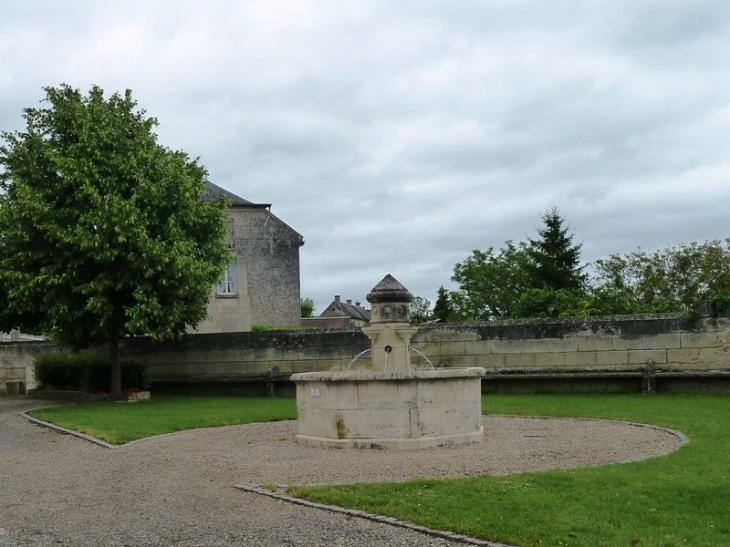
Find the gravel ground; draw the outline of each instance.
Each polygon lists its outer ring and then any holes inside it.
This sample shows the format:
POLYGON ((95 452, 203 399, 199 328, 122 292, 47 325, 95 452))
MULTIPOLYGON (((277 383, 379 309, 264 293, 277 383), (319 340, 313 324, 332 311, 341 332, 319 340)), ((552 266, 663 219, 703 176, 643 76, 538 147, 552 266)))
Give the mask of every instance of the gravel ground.
POLYGON ((0 547, 53 546, 256 546, 394 547, 398 546, 455 547, 464 544, 381 523, 292 504, 235 489, 231 485, 320 484, 377 481, 401 481, 414 478, 502 474, 623 462, 665 454, 677 449, 683 442, 681 435, 655 428, 613 421, 540 418, 484 417, 485 441, 479 444, 414 451, 344 450, 311 447, 294 442, 295 421, 190 431, 153 438, 115 449, 109 449, 32 424, 16 413, 48 403, 0 396, 0 547))

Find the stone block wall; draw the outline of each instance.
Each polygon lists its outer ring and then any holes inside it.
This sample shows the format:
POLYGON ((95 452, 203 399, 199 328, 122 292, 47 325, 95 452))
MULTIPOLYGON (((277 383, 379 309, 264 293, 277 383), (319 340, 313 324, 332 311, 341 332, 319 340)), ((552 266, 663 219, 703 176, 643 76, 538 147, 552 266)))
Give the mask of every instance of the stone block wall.
MULTIPOLYGON (((648 364, 657 371, 699 373, 718 371, 730 374, 730 318, 708 318, 696 319, 678 315, 655 315, 572 319, 511 321, 471 324, 422 326, 412 340, 412 346, 426 356, 414 355, 414 363, 428 367, 427 359, 437 367, 484 367, 489 375, 585 373, 605 373, 620 374, 646 371, 648 364)), ((152 379, 166 382, 227 381, 284 378, 299 372, 345 370, 359 353, 371 347, 369 341, 359 330, 345 331, 317 331, 239 333, 189 336, 178 342, 155 344, 141 339, 127 345, 127 356, 147 362, 152 379)))
POLYGON ((304 244, 301 236, 269 211, 265 209, 245 210, 233 216, 235 225, 234 232, 235 247, 240 258, 244 260, 250 304, 252 325, 283 326, 299 326, 301 312, 300 297, 299 248, 304 244))
POLYGON ((319 445, 337 447, 357 447, 414 448, 466 443, 481 440, 483 430, 481 424, 481 377, 485 372, 478 368, 465 369, 448 369, 405 372, 384 372, 352 371, 336 373, 332 371, 298 374, 292 378, 297 385, 298 438, 319 445))
POLYGON ((204 321, 194 330, 190 329, 190 333, 200 333, 239 332, 251 331, 253 325, 252 318, 251 301, 249 297, 248 272, 247 261, 239 256, 237 260, 236 275, 236 285, 237 293, 233 295, 217 295, 217 285, 211 288, 207 310, 208 318, 204 321))
POLYGON ((730 371, 730 317, 693 319, 683 315, 665 315, 604 317, 571 319, 509 321, 468 325, 446 325, 421 328, 413 340, 413 346, 428 356, 436 366, 466 367, 479 366, 492 373, 571 372, 627 372, 644 370, 650 362, 657 371, 730 371))
POLYGON ((288 378, 293 373, 326 370, 345 370, 356 355, 370 347, 370 341, 359 331, 272 331, 197 335, 187 336, 178 341, 158 343, 142 339, 128 342, 124 349, 125 357, 146 363, 152 379, 159 382, 188 382, 192 381, 219 382, 288 378))
POLYGON ((201 334, 225 332, 230 333, 250 331, 254 325, 277 326, 298 326, 300 322, 300 289, 299 248, 304 244, 302 236, 271 213, 267 208, 259 206, 249 207, 232 207, 228 212, 231 230, 230 242, 232 257, 236 257, 236 295, 217 295, 215 285, 212 289, 208 309, 209 319, 201 323, 195 332, 201 334))
POLYGON ((52 351, 54 346, 51 342, 41 341, 24 341, 22 342, 6 342, 0 343, 0 394, 7 393, 7 382, 22 382, 25 389, 34 389, 36 385, 34 370, 34 356, 52 351))
MULTIPOLYGON (((730 377, 730 317, 696 319, 677 315, 659 315, 547 320, 532 320, 422 326, 412 340, 412 346, 421 352, 437 367, 484 367, 488 375, 513 376, 536 374, 571 375, 592 373, 617 376, 647 371, 647 364, 660 373, 706 375, 730 377)), ((124 347, 125 357, 145 362, 154 383, 225 383, 288 379, 292 373, 346 369, 357 355, 370 347, 370 342, 360 330, 320 330, 316 331, 280 331, 190 335, 173 342, 157 343, 144 339, 129 340, 124 347)), ((4 392, 6 380, 26 380, 28 389, 34 387, 33 355, 53 349, 50 342, 15 342, 0 344, 0 392, 4 392)), ((415 364, 427 366, 426 359, 414 353, 415 364)))

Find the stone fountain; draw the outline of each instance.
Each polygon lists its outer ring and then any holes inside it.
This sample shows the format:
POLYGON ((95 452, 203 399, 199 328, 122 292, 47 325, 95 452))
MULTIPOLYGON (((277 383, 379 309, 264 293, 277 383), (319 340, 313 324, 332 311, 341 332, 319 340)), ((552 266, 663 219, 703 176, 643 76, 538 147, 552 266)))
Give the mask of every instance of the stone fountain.
POLYGON ((483 433, 481 422, 481 379, 485 372, 483 368, 475 367, 460 369, 417 369, 412 365, 410 340, 418 329, 409 324, 411 293, 392 276, 388 275, 366 295, 371 307, 371 325, 361 330, 371 341, 371 361, 368 369, 301 373, 292 375, 291 380, 296 384, 298 421, 297 440, 325 446, 340 447, 405 449, 430 447, 482 441, 483 433))

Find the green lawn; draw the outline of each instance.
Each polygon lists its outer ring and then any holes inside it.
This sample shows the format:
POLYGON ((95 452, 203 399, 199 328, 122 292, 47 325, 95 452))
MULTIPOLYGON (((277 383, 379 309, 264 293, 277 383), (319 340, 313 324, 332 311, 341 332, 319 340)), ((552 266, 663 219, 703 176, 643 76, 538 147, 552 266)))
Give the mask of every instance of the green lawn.
POLYGON ((640 462, 566 471, 521 474, 512 476, 419 481, 402 484, 366 484, 350 486, 290 488, 292 494, 325 503, 364 510, 424 525, 518 546, 616 546, 678 546, 709 547, 730 546, 730 396, 554 395, 530 396, 486 396, 483 400, 484 413, 559 416, 603 417, 655 424, 679 430, 688 435, 691 442, 673 454, 640 462))
MULTIPOLYGON (((684 432, 692 441, 673 454, 636 463, 608 465, 603 467, 497 477, 420 481, 397 484, 367 484, 330 487, 291 487, 291 494, 330 504, 366 510, 431 527, 520 546, 673 547, 677 546, 709 547, 730 546, 730 396, 565 395, 489 396, 483 398, 484 413, 559 416, 603 417, 662 425, 684 432)), ((101 403, 70 405, 32 412, 36 417, 119 444, 142 437, 193 428, 296 418, 294 399, 226 397, 157 397, 148 403, 127 404, 101 403)))
POLYGON ((196 428, 213 427, 238 424, 296 419, 296 404, 293 398, 217 397, 155 396, 151 401, 129 404, 108 402, 67 405, 32 411, 31 415, 41 420, 94 436, 113 444, 121 444, 146 437, 196 428))

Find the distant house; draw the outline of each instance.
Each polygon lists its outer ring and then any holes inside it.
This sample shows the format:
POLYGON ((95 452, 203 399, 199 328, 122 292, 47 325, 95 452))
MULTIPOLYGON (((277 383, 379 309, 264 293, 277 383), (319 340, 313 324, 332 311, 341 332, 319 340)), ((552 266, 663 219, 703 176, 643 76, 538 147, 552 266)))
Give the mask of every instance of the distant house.
POLYGON ((228 230, 226 244, 231 251, 231 261, 218 284, 212 288, 208 309, 209 319, 201 323, 194 332, 201 333, 213 333, 250 331, 254 325, 277 326, 294 326, 300 324, 300 289, 299 248, 305 243, 301 235, 270 212, 271 204, 256 204, 242 198, 210 182, 206 182, 207 193, 205 198, 212 199, 225 195, 231 202, 231 206, 226 212, 228 230))
POLYGON ((332 318, 341 317, 349 318, 349 326, 356 327, 361 327, 366 325, 370 320, 370 311, 362 307, 358 301, 353 304, 352 300, 348 300, 342 302, 340 295, 335 295, 333 302, 326 307, 324 311, 320 314, 320 317, 328 317, 332 318))

